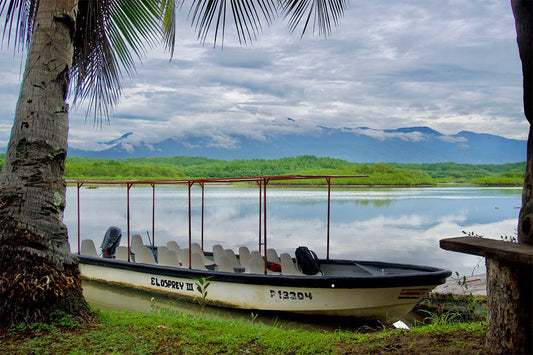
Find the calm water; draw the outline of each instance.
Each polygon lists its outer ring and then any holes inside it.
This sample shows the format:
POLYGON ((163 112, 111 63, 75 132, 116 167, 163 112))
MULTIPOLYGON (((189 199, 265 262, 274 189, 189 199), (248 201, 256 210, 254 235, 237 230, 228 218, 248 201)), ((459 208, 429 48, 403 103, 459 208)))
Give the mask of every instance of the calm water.
MULTIPOLYGON (((331 236, 330 257, 366 260, 377 260, 442 267, 466 276, 485 272, 484 261, 478 257, 446 251, 439 248, 439 240, 448 237, 461 236, 463 231, 477 233, 496 240, 504 235, 515 236, 521 197, 521 188, 436 187, 432 188, 341 189, 333 187, 331 197, 331 236)), ((326 257, 327 189, 280 188, 270 187, 267 192, 268 232, 268 244, 281 252, 289 252, 293 255, 296 247, 306 245, 321 257, 326 257)), ((211 250, 211 246, 218 243, 236 250, 241 244, 256 250, 258 237, 258 189, 226 186, 205 186, 205 203, 204 244, 206 250, 211 250)), ((127 228, 126 188, 114 187, 101 187, 94 189, 81 188, 81 239, 90 238, 99 246, 107 228, 113 225, 120 227, 125 237, 127 228)), ((187 187, 156 187, 156 217, 155 230, 156 244, 165 244, 170 240, 176 240, 181 246, 188 243, 187 187)), ((131 232, 141 234, 148 244, 146 230, 151 232, 152 210, 152 187, 135 187, 130 190, 131 232)), ((67 207, 64 220, 69 229, 71 250, 77 251, 76 187, 69 187, 67 191, 67 207)), ((201 234, 201 189, 193 186, 192 223, 193 240, 199 242, 201 234)), ((124 236, 121 244, 126 245, 127 241, 124 236)))

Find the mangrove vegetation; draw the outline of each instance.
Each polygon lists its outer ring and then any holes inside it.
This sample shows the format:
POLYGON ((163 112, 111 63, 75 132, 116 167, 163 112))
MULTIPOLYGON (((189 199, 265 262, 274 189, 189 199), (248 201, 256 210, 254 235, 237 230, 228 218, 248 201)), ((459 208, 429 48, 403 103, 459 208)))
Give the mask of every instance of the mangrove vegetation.
MULTIPOLYGON (((433 185, 441 183, 466 183, 484 185, 498 185, 521 186, 524 178, 525 162, 521 162, 498 165, 490 164, 476 165, 470 164, 446 163, 405 164, 395 163, 356 163, 334 158, 304 155, 300 156, 268 160, 261 159, 228 161, 201 157, 178 156, 165 158, 135 158, 115 160, 78 157, 68 157, 66 164, 65 178, 70 180, 79 179, 112 180, 206 178, 295 174, 338 175, 368 175, 365 179, 342 180, 344 184, 409 186, 424 185, 433 185)), ((5 155, 0 155, 0 164, 2 164, 5 155)), ((308 180, 294 182, 309 184, 308 180)))

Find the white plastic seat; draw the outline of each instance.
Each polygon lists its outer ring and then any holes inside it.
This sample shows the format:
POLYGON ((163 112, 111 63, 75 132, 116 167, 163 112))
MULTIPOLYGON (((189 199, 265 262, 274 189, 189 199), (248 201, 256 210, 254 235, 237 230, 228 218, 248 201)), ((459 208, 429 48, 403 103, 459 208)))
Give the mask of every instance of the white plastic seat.
POLYGON ((137 247, 135 253, 135 262, 138 263, 151 264, 155 264, 154 255, 153 255, 151 250, 146 247, 137 247))
POLYGON ((233 250, 231 249, 225 249, 224 252, 225 255, 229 260, 233 266, 234 267, 241 267, 241 265, 237 259, 237 258, 233 250))
POLYGON ((158 246, 156 250, 157 260, 159 264, 159 259, 160 255, 166 251, 170 250, 167 248, 169 247, 163 246, 158 246))
POLYGON ((280 255, 281 269, 282 274, 289 275, 303 275, 303 273, 297 269, 290 254, 286 253, 281 253, 280 255))
POLYGON ((239 249, 239 261, 242 266, 245 267, 247 266, 249 261, 251 257, 250 251, 249 251, 248 247, 244 246, 241 246, 239 249))
POLYGON ((218 258, 218 263, 217 261, 218 271, 229 272, 234 272, 234 267, 227 255, 223 255, 219 257, 218 258))
POLYGON ((137 234, 135 234, 131 236, 130 247, 137 246, 144 246, 141 235, 137 234))
POLYGON ((91 256, 94 257, 98 257, 98 256, 95 245, 92 239, 85 239, 81 241, 80 252, 81 255, 91 256))
POLYGON ((259 251, 254 251, 256 250, 252 251, 251 252, 251 258, 258 258, 263 259, 263 257, 259 251))
POLYGON ((206 268, 206 266, 202 257, 203 254, 196 253, 192 253, 191 256, 191 267, 192 269, 205 270, 206 268))
POLYGON ((194 253, 198 254, 201 258, 201 259, 204 264, 204 266, 210 266, 215 265, 215 262, 214 261, 209 259, 205 256, 201 247, 198 243, 192 243, 191 246, 191 252, 194 253))
POLYGON ((185 249, 180 249, 178 255, 181 266, 181 267, 185 268, 189 268, 189 249, 187 248, 183 248, 185 249))
POLYGON ((280 259, 278 255, 276 250, 272 248, 268 248, 267 251, 267 261, 273 262, 276 263, 280 263, 280 259))
POLYGON ((216 244, 212 246, 213 254, 213 258, 215 262, 217 265, 219 264, 218 259, 222 256, 224 256, 224 249, 220 244, 216 244))
POLYGON ((118 246, 116 250, 115 259, 118 260, 124 261, 128 261, 128 247, 126 246, 118 246))
POLYGON ((167 244, 167 248, 177 253, 179 252, 180 248, 176 241, 168 241, 167 244))
POLYGON ((180 265, 179 259, 177 255, 174 251, 166 249, 160 249, 162 250, 158 250, 158 264, 164 266, 179 267, 180 265))
POLYGON ((249 261, 248 265, 245 270, 245 272, 249 273, 260 274, 264 274, 265 269, 264 268, 264 261, 261 257, 261 259, 254 257, 252 257, 249 261))

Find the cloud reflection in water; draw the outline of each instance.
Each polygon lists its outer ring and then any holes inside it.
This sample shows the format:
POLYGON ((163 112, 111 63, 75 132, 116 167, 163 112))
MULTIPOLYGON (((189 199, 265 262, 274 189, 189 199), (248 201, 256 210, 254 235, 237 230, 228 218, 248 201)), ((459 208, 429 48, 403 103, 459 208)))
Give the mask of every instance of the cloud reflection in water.
MULTIPOLYGON (((444 267, 463 275, 484 272, 484 261, 479 268, 479 257, 446 251, 439 248, 439 239, 463 235, 461 231, 472 232, 496 239, 504 235, 516 235, 516 226, 521 197, 519 188, 463 188, 448 187, 444 188, 332 189, 330 258, 377 260, 444 267)), ((306 245, 321 257, 326 257, 327 240, 327 194, 324 189, 287 189, 272 187, 267 192, 268 246, 293 254, 296 247, 306 245)), ((205 190, 204 248, 210 251, 213 243, 236 249, 242 244, 257 250, 259 221, 258 214, 258 188, 207 186, 205 190)), ((94 189, 81 189, 81 239, 92 238, 98 246, 107 228, 112 225, 120 227, 125 237, 127 230, 126 188, 114 187, 101 187, 94 189)), ((188 203, 186 187, 158 187, 156 191, 155 228, 156 244, 165 244, 170 240, 176 240, 181 245, 186 245, 188 238, 188 203)), ((146 231, 152 231, 152 189, 148 187, 135 187, 130 190, 130 221, 131 233, 140 233, 148 244, 146 231)), ((76 188, 69 187, 64 221, 69 228, 71 249, 77 252, 76 188)), ((199 243, 201 236, 201 195, 199 187, 192 187, 192 238, 199 243)), ((126 245, 127 239, 123 237, 121 245, 126 245)))

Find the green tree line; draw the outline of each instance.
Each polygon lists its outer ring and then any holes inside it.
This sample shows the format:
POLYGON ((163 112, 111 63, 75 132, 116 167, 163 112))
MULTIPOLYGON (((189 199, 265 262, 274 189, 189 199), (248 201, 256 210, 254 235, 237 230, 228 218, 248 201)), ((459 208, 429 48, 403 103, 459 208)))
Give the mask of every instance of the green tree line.
MULTIPOLYGON (((227 161, 202 157, 191 157, 179 156, 164 158, 134 158, 114 160, 79 157, 68 157, 66 164, 65 179, 121 180, 130 179, 161 179, 204 178, 295 174, 324 175, 369 175, 363 179, 342 179, 343 184, 384 185, 428 185, 448 182, 503 185, 522 185, 524 177, 525 162, 504 164, 485 164, 481 165, 450 163, 403 164, 397 163, 356 163, 334 158, 303 155, 304 156, 291 157, 269 160, 259 159, 227 161)), ((308 180, 291 182, 297 184, 308 184, 314 182, 308 180)), ((3 164, 4 155, 0 155, 0 164, 3 164)))

